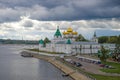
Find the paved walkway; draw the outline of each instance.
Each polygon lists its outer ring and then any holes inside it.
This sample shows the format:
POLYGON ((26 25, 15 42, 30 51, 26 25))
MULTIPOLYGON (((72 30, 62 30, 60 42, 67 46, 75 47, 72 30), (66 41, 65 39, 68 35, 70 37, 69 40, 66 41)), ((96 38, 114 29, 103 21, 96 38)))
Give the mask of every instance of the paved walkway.
POLYGON ((42 52, 37 52, 33 51, 23 50, 29 52, 34 54, 34 53, 43 55, 48 56, 61 56, 65 54, 53 54, 42 52))
POLYGON ((56 58, 52 57, 47 57, 39 55, 34 55, 34 57, 39 59, 43 59, 51 63, 61 70, 67 74, 69 74, 69 76, 70 76, 75 80, 91 80, 91 79, 84 75, 79 73, 80 72, 78 72, 67 66, 60 62, 60 61, 54 59, 56 58))

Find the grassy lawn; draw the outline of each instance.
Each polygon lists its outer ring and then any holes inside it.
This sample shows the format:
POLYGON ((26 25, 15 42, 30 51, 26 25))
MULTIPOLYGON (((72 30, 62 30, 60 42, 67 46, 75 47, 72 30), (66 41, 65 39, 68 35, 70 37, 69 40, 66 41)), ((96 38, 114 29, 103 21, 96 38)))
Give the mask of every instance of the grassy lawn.
POLYGON ((107 68, 100 69, 101 71, 109 73, 116 73, 120 74, 120 63, 107 62, 105 64, 113 66, 115 69, 111 69, 107 68))
POLYGON ((102 75, 90 74, 92 76, 95 78, 97 79, 95 80, 120 80, 120 76, 106 76, 102 75))
POLYGON ((42 52, 50 54, 63 54, 65 53, 60 53, 56 52, 58 53, 54 52, 40 51, 39 49, 25 49, 28 50, 38 52, 42 52))
POLYGON ((39 49, 25 49, 28 50, 38 52, 39 52, 39 49))

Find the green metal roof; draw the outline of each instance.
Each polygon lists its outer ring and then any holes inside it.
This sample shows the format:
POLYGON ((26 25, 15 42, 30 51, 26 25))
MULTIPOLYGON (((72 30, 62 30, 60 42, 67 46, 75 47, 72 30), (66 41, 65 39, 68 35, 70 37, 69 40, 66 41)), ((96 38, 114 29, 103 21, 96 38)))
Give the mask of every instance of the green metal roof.
POLYGON ((39 44, 44 44, 44 41, 41 39, 39 42, 39 44))
POLYGON ((68 39, 66 44, 71 44, 71 43, 70 39, 68 39))
POLYGON ((60 36, 61 37, 62 36, 60 31, 58 27, 54 35, 54 36, 59 37, 60 36))

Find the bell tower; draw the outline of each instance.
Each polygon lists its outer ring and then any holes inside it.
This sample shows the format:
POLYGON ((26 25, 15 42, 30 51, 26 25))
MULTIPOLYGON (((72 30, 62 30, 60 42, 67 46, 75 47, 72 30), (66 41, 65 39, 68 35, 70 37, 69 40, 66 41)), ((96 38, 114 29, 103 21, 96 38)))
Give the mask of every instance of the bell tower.
POLYGON ((93 37, 91 41, 94 42, 98 43, 98 39, 96 35, 96 33, 95 31, 93 37))

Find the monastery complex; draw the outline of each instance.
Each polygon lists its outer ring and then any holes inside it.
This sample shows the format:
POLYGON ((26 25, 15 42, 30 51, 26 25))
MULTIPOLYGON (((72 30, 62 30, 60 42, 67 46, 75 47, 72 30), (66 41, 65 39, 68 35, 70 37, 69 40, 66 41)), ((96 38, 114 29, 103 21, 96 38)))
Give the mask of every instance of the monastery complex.
POLYGON ((64 32, 63 30, 62 34, 60 30, 58 26, 57 29, 54 35, 54 39, 52 39, 50 43, 47 43, 44 47, 44 43, 42 39, 39 41, 39 50, 43 51, 54 52, 60 53, 71 54, 93 54, 98 53, 98 49, 99 51, 102 45, 107 49, 114 50, 115 48, 115 44, 102 44, 98 43, 98 37, 97 39, 96 34, 95 32, 91 40, 89 41, 75 41, 76 37, 78 37, 78 32, 74 31, 71 27, 68 27, 64 32))

